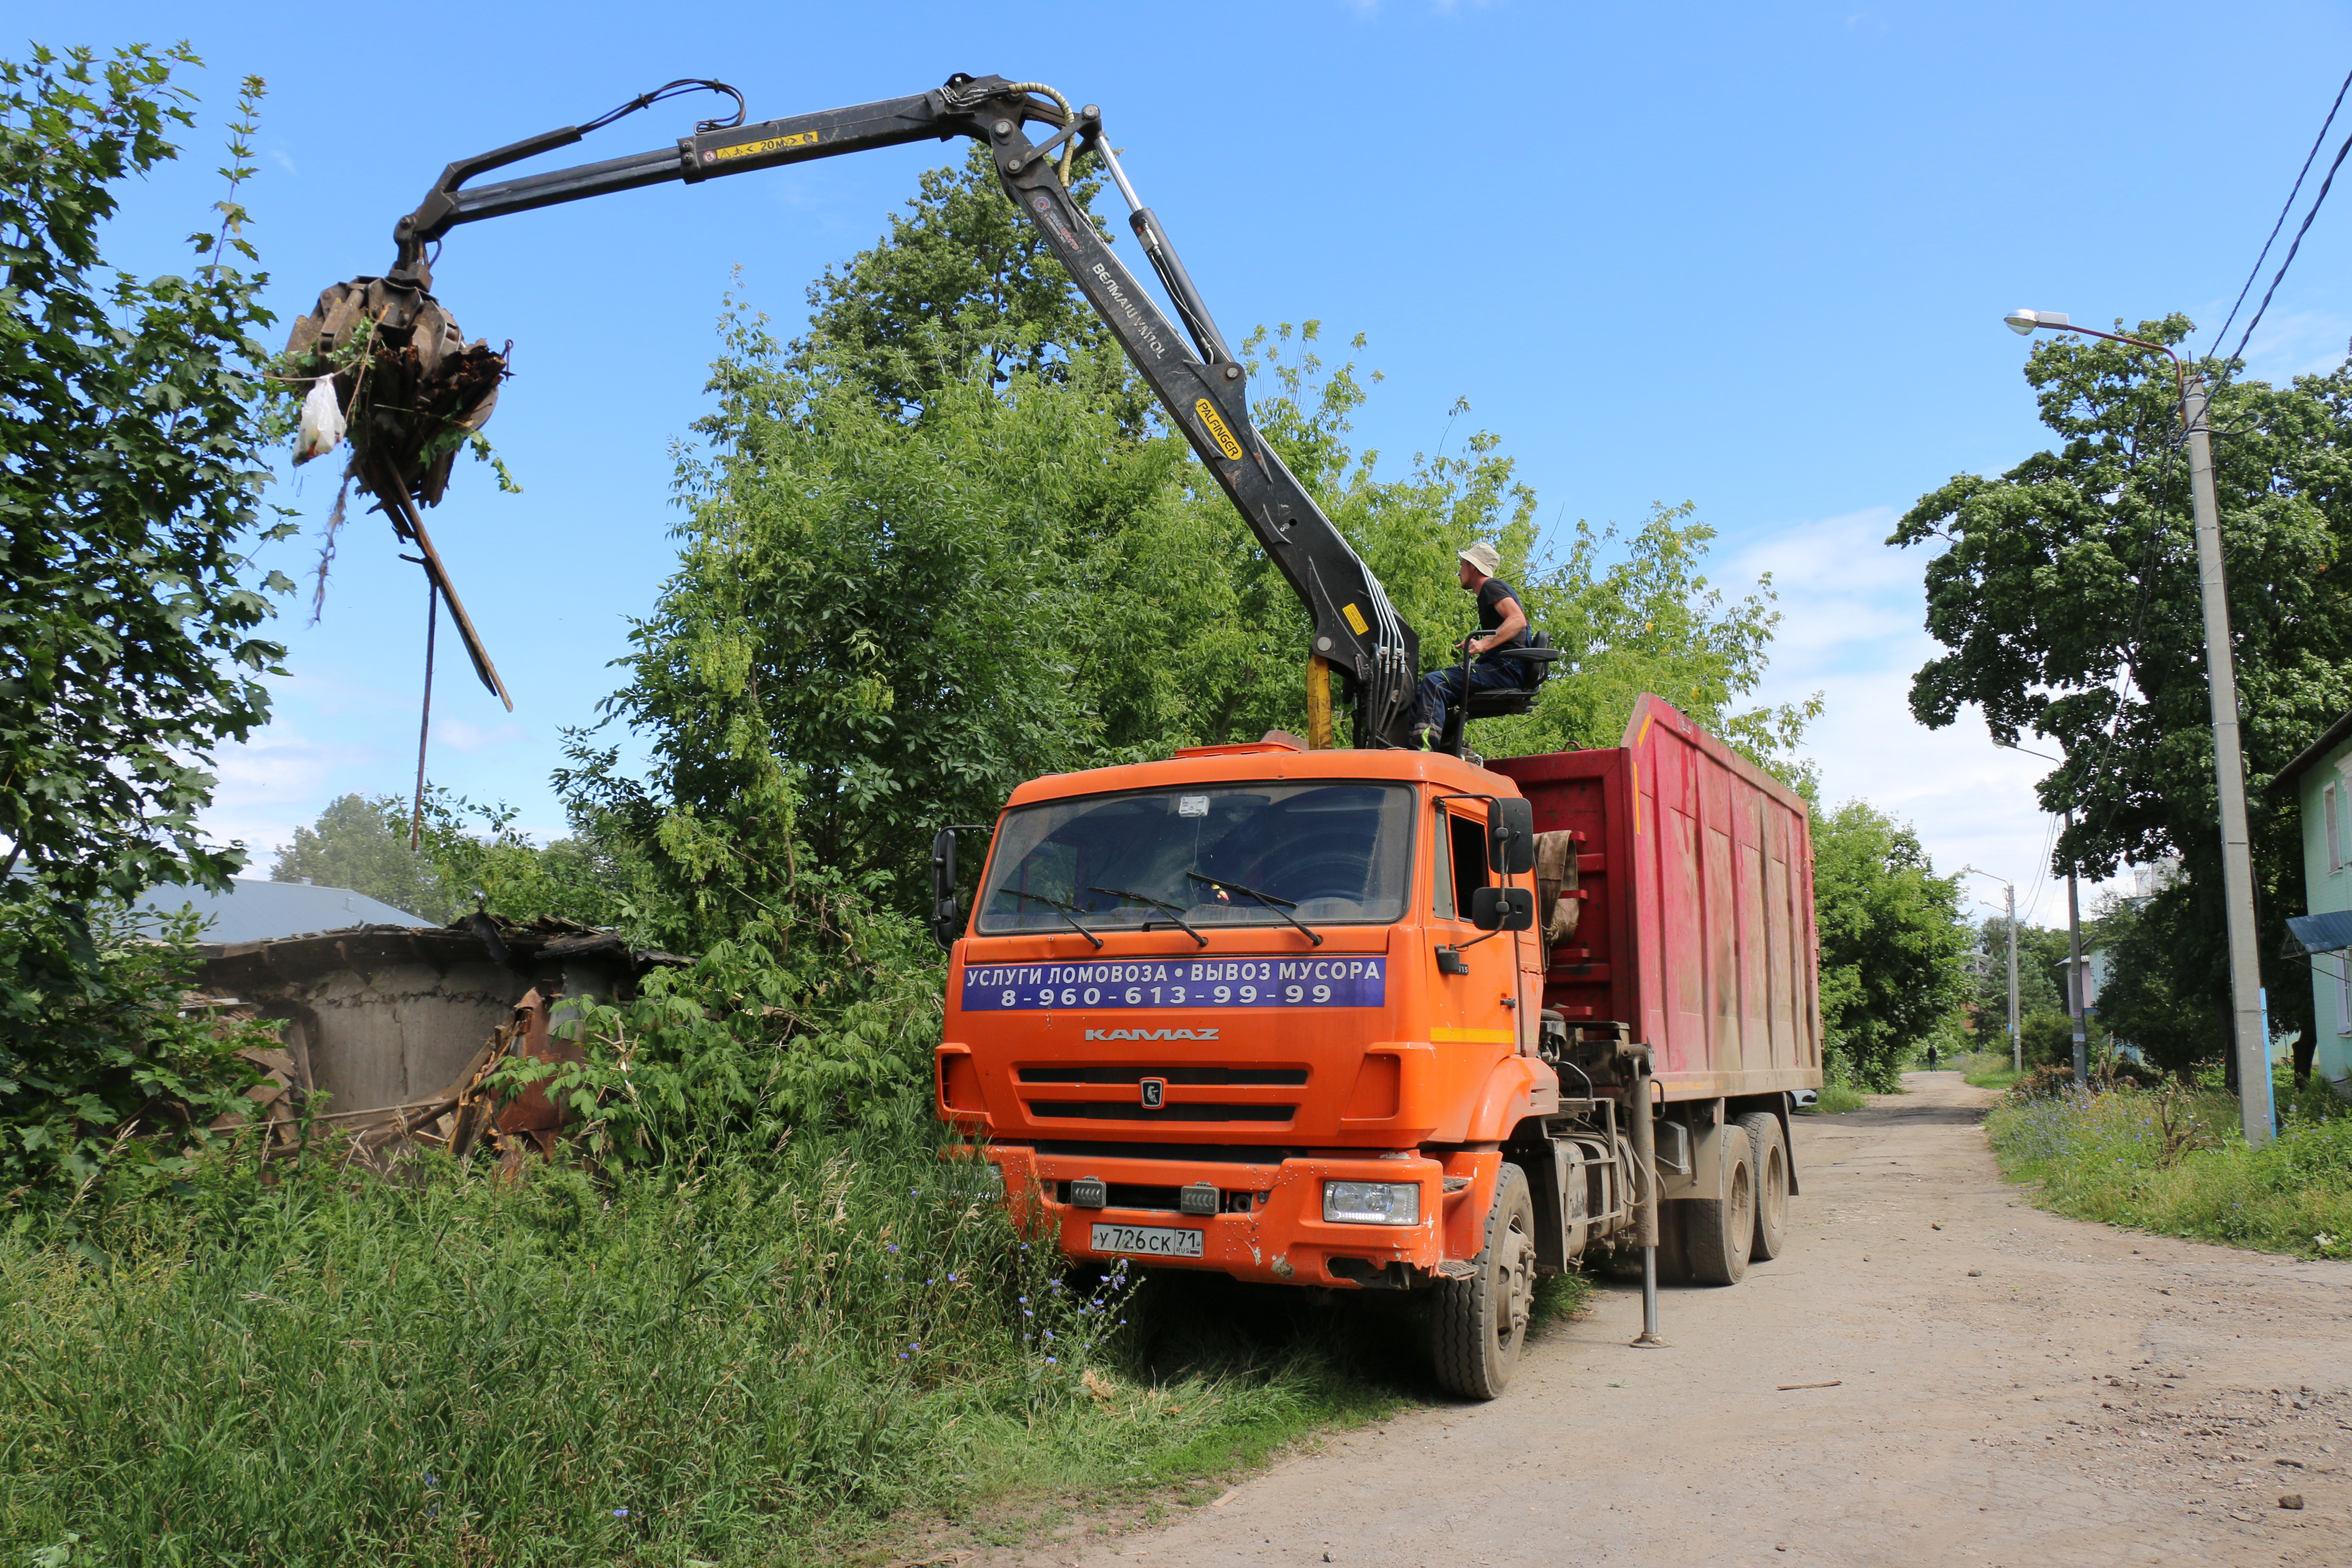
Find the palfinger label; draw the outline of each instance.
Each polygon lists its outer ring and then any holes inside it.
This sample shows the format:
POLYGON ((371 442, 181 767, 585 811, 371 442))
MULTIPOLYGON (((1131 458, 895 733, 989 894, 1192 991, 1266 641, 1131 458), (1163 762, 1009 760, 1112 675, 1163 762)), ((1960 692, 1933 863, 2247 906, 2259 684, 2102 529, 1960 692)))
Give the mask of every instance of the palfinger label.
POLYGON ((1240 460, 1244 455, 1243 448, 1220 415, 1209 400, 1204 397, 1196 400, 1195 410, 1204 427, 1221 450, 1228 459, 1240 460))

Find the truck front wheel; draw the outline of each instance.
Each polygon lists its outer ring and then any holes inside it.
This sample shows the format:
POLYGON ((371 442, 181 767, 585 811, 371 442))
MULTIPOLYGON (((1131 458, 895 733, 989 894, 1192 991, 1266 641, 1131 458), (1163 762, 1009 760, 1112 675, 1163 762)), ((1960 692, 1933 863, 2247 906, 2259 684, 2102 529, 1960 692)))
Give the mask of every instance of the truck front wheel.
POLYGON ((1536 1258, 1534 1206, 1524 1173, 1515 1163, 1503 1163, 1484 1232, 1484 1245, 1468 1279, 1443 1279, 1435 1288, 1433 1341, 1437 1380, 1449 1393, 1473 1399, 1492 1399, 1503 1393, 1517 1363, 1528 1326, 1536 1258))

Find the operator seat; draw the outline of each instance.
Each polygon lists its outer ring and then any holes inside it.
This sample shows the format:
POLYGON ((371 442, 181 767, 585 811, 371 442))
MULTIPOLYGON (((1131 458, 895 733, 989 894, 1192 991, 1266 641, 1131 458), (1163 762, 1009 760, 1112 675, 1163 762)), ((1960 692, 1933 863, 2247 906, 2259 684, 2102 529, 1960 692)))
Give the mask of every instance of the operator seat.
POLYGON ((1545 632, 1532 631, 1527 647, 1495 658, 1517 660, 1524 673, 1522 687, 1485 689, 1472 693, 1464 706, 1449 707, 1446 724, 1435 749, 1463 755, 1467 719, 1519 715, 1531 710, 1553 664, 1562 657, 1562 651, 1552 647, 1545 632))

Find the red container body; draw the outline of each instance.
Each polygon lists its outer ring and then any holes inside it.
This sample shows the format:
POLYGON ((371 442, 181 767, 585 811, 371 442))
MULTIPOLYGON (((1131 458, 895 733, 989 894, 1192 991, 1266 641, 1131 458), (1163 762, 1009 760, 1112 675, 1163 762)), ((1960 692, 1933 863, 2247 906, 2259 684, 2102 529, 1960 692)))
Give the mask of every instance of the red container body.
POLYGON ((1618 1025, 1652 1049, 1656 1079, 1670 1101, 1820 1088, 1822 1047, 1809 808, 1804 799, 1653 694, 1638 700, 1621 747, 1490 761, 1487 769, 1512 779, 1532 804, 1536 831, 1580 831, 1579 885, 1584 902, 1577 931, 1552 951, 1543 1005, 1563 1015, 1571 1029, 1618 1025))

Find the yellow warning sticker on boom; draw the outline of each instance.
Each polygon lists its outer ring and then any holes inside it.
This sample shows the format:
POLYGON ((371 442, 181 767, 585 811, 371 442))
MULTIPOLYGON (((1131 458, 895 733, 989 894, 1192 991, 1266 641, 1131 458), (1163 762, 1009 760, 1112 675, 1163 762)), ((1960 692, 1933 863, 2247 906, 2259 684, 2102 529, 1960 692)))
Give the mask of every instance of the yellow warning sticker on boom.
POLYGON ((1368 633, 1368 624, 1364 616, 1354 603, 1343 605, 1341 612, 1344 618, 1354 632, 1360 636, 1368 633))
POLYGON ((820 134, 815 130, 719 148, 713 151, 715 158, 722 161, 759 155, 818 143, 820 134))
POLYGON ((1226 458, 1233 460, 1240 460, 1244 455, 1242 447, 1209 400, 1204 397, 1196 401, 1195 409, 1207 431, 1226 458))

